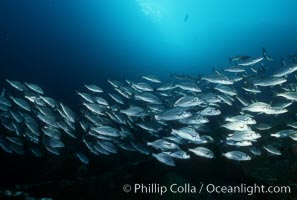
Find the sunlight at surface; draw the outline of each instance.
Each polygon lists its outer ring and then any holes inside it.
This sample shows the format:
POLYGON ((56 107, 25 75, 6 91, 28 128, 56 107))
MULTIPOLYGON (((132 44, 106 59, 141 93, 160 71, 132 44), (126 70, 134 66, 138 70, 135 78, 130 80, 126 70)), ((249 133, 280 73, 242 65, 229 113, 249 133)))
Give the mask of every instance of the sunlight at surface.
MULTIPOLYGON (((160 36, 165 43, 169 45, 174 45, 173 49, 174 48, 181 48, 181 46, 188 46, 187 42, 189 34, 192 30, 190 24, 184 20, 186 15, 192 17, 190 12, 193 5, 194 0, 186 0, 182 1, 178 0, 136 0, 142 11, 145 16, 149 17, 151 21, 155 23, 159 30, 160 36)), ((167 48, 172 48, 172 46, 167 48)))
POLYGON ((146 24, 153 28, 145 32, 146 37, 156 42, 155 48, 161 53, 180 60, 185 59, 190 61, 203 58, 209 58, 209 55, 220 55, 222 58, 224 53, 233 54, 233 50, 242 49, 239 46, 256 50, 262 45, 268 46, 270 43, 268 39, 281 28, 283 30, 289 27, 294 11, 290 3, 281 1, 275 1, 263 0, 265 4, 269 3, 269 7, 259 7, 259 1, 255 0, 250 0, 248 4, 242 7, 242 2, 234 0, 230 1, 212 0, 207 1, 195 0, 134 0, 139 9, 144 18, 140 17, 136 19, 141 25, 146 24), (255 44, 251 42, 253 37, 260 38, 255 44))
POLYGON ((143 12, 146 15, 153 18, 155 20, 159 22, 163 14, 164 10, 160 5, 159 2, 161 1, 153 0, 136 0, 139 5, 140 5, 143 12))

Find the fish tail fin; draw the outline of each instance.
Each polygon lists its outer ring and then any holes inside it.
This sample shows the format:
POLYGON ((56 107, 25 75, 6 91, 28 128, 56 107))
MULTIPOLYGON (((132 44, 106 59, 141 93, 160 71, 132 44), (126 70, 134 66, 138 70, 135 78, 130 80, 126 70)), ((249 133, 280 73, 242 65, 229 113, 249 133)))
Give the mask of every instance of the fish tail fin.
POLYGON ((160 117, 157 115, 155 115, 155 119, 158 120, 160 120, 160 117))
POLYGON ((267 52, 265 48, 262 48, 262 53, 264 60, 268 61, 269 60, 268 57, 267 52))

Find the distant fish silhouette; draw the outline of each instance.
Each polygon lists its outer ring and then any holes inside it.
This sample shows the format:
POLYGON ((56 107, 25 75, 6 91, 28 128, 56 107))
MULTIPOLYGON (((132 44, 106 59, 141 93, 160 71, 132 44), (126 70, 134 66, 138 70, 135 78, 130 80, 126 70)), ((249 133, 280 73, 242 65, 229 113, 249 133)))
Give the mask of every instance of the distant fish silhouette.
POLYGON ((189 16, 187 13, 184 18, 184 22, 186 22, 188 20, 189 16))

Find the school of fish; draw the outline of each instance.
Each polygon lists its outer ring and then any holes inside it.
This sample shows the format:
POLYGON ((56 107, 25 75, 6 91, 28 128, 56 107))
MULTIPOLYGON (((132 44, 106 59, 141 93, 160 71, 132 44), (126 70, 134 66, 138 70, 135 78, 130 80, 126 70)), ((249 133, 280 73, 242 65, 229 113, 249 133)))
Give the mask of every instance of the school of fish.
POLYGON ((0 149, 8 153, 22 155, 30 153, 38 158, 47 153, 59 156, 65 153, 71 153, 84 164, 89 164, 89 155, 93 154, 97 156, 111 156, 122 151, 129 151, 153 157, 160 162, 170 166, 175 166, 176 159, 190 159, 195 156, 211 159, 218 157, 239 161, 246 161, 262 156, 281 156, 288 142, 297 141, 297 122, 296 118, 297 86, 297 66, 296 57, 290 55, 287 61, 283 60, 276 70, 269 69, 271 65, 278 63, 263 49, 261 57, 237 56, 229 59, 230 66, 214 71, 210 74, 195 77, 183 75, 173 74, 169 81, 161 81, 157 76, 147 75, 142 76, 140 82, 107 80, 110 85, 109 91, 95 84, 84 84, 84 91, 76 91, 77 95, 81 99, 80 113, 75 113, 70 107, 46 95, 43 89, 35 83, 20 82, 7 79, 0 98, 0 119, 3 129, 8 130, 0 133, 0 149), (281 125, 274 122, 283 122, 281 125), (71 152, 67 147, 71 146, 71 152))

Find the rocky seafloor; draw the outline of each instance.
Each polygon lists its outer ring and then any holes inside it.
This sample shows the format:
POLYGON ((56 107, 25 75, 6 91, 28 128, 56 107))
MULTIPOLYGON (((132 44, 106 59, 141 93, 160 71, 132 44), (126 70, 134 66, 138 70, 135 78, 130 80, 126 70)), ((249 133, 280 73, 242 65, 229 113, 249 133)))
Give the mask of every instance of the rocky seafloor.
POLYGON ((222 194, 214 193, 210 194, 203 190, 200 194, 181 193, 183 194, 175 194, 168 192, 162 195, 158 194, 135 194, 132 192, 126 194, 123 190, 123 185, 128 184, 142 183, 147 184, 157 183, 161 185, 170 185, 174 183, 181 185, 188 183, 192 185, 208 184, 221 185, 238 185, 243 183, 247 185, 251 185, 255 184, 268 186, 273 185, 287 185, 291 187, 291 194, 252 194, 253 199, 297 199, 297 164, 295 150, 295 145, 288 148, 293 152, 286 157, 276 157, 274 156, 256 159, 248 162, 235 162, 221 158, 213 159, 205 159, 197 157, 190 162, 182 160, 177 162, 177 167, 169 167, 162 164, 153 159, 132 153, 128 152, 119 156, 101 158, 95 157, 91 157, 92 163, 88 166, 83 165, 77 160, 72 157, 63 156, 59 157, 49 155, 39 158, 21 156, 9 155, 1 153, 0 158, 1 163, 0 184, 0 199, 43 199, 138 199, 141 197, 143 199, 250 199, 251 196, 244 194, 222 194))

